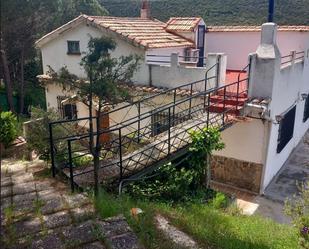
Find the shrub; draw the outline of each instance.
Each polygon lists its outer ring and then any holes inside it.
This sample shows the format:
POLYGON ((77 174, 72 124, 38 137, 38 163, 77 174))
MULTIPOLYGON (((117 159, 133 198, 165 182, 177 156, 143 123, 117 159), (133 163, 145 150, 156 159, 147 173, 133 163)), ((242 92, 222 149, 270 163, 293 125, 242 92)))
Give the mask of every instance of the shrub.
POLYGON ((11 112, 1 112, 0 115, 0 143, 2 143, 6 148, 11 142, 15 141, 14 140, 17 136, 17 120, 15 115, 11 112))
POLYGON ((90 155, 81 155, 77 153, 73 153, 73 157, 72 162, 75 167, 78 167, 89 166, 93 160, 93 157, 90 155))
MULTIPOLYGON (((206 157, 216 150, 222 149, 225 145, 221 142, 220 131, 215 128, 205 128, 200 131, 191 131, 190 134, 192 141, 187 159, 182 159, 178 162, 170 163, 162 166, 155 171, 153 177, 135 184, 128 188, 128 191, 139 197, 144 197, 152 199, 158 199, 170 201, 187 201, 195 199, 199 196, 205 199, 209 199, 213 198, 213 193, 204 189, 203 184, 205 181, 206 157)), ((215 205, 221 207, 225 200, 225 196, 219 195, 215 204, 215 205)))
POLYGON ((290 199, 286 200, 285 205, 285 213, 292 218, 292 221, 295 227, 297 228, 299 240, 299 244, 300 248, 307 249, 309 248, 309 190, 308 185, 309 187, 309 182, 308 180, 307 184, 302 184, 299 186, 300 192, 300 197, 298 197, 294 196, 293 200, 290 199))
POLYGON ((213 127, 205 128, 201 130, 195 131, 191 131, 190 134, 192 141, 192 143, 189 149, 190 153, 189 162, 191 166, 198 174, 198 178, 196 184, 201 186, 205 181, 207 175, 207 186, 209 186, 210 176, 210 171, 209 158, 213 152, 213 151, 222 150, 225 146, 221 138, 220 129, 213 127))
POLYGON ((228 200, 226 196, 222 193, 219 192, 215 194, 217 195, 213 198, 213 199, 211 203, 214 208, 217 209, 224 208, 228 206, 228 200))
MULTIPOLYGON (((31 111, 31 119, 28 124, 28 127, 26 137, 29 150, 35 150, 39 154, 41 159, 49 161, 50 157, 50 153, 49 132, 49 123, 54 121, 62 119, 58 113, 51 109, 47 111, 39 108, 33 108, 31 111)), ((54 137, 60 137, 73 131, 72 125, 68 124, 64 126, 60 126, 53 130, 54 132, 54 137)), ((62 140, 55 143, 58 153, 59 154, 63 154, 67 147, 67 143, 62 140)))

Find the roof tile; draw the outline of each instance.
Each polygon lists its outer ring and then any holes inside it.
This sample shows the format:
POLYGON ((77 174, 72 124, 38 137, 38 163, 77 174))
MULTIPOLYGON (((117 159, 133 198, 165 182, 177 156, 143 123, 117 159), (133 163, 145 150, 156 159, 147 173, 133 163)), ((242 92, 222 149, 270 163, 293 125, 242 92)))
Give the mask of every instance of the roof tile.
MULTIPOLYGON (((207 29, 208 32, 256 32, 261 30, 261 26, 208 26, 207 29)), ((278 26, 278 31, 294 31, 305 32, 309 32, 309 26, 308 26, 302 25, 304 26, 278 26)))
POLYGON ((118 17, 98 16, 85 16, 88 20, 104 28, 108 29, 128 38, 130 40, 147 48, 153 48, 176 47, 193 47, 194 45, 192 42, 174 34, 169 33, 165 28, 165 24, 157 20, 146 19, 136 18, 118 17))
POLYGON ((201 19, 200 17, 171 17, 167 23, 166 22, 165 29, 168 31, 193 31, 196 26, 197 26, 201 19))

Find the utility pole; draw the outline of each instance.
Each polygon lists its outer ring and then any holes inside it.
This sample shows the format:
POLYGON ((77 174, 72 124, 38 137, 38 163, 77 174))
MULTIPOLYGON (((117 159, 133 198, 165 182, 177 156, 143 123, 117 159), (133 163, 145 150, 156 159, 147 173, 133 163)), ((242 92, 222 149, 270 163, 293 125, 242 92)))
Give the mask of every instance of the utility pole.
POLYGON ((274 0, 269 0, 268 16, 268 22, 273 22, 274 20, 274 0))

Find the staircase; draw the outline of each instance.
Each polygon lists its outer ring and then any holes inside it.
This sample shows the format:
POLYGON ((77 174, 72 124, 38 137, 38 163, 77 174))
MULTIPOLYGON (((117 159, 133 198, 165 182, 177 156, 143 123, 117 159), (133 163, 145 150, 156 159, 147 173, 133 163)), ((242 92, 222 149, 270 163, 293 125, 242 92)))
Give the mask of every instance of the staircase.
POLYGON ((221 113, 225 112, 229 114, 236 115, 240 115, 240 111, 239 107, 242 107, 248 99, 248 97, 246 93, 241 94, 237 95, 236 93, 232 92, 227 92, 225 95, 223 91, 218 91, 218 93, 217 94, 210 97, 210 101, 211 105, 210 107, 210 111, 216 113, 221 113))

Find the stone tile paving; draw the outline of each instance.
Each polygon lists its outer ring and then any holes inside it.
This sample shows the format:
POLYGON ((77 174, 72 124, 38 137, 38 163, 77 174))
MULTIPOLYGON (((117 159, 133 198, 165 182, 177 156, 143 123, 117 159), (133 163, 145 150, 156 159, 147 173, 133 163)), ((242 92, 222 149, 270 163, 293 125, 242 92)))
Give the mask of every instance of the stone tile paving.
POLYGON ((138 239, 129 226, 123 216, 114 217, 109 219, 101 220, 96 216, 93 204, 88 197, 80 193, 72 195, 67 189, 67 185, 55 179, 38 177, 36 173, 40 172, 44 167, 41 162, 37 161, 33 162, 27 162, 8 160, 3 160, 1 168, 1 248, 66 249, 70 248, 79 249, 137 249, 142 248, 138 242, 138 239))

